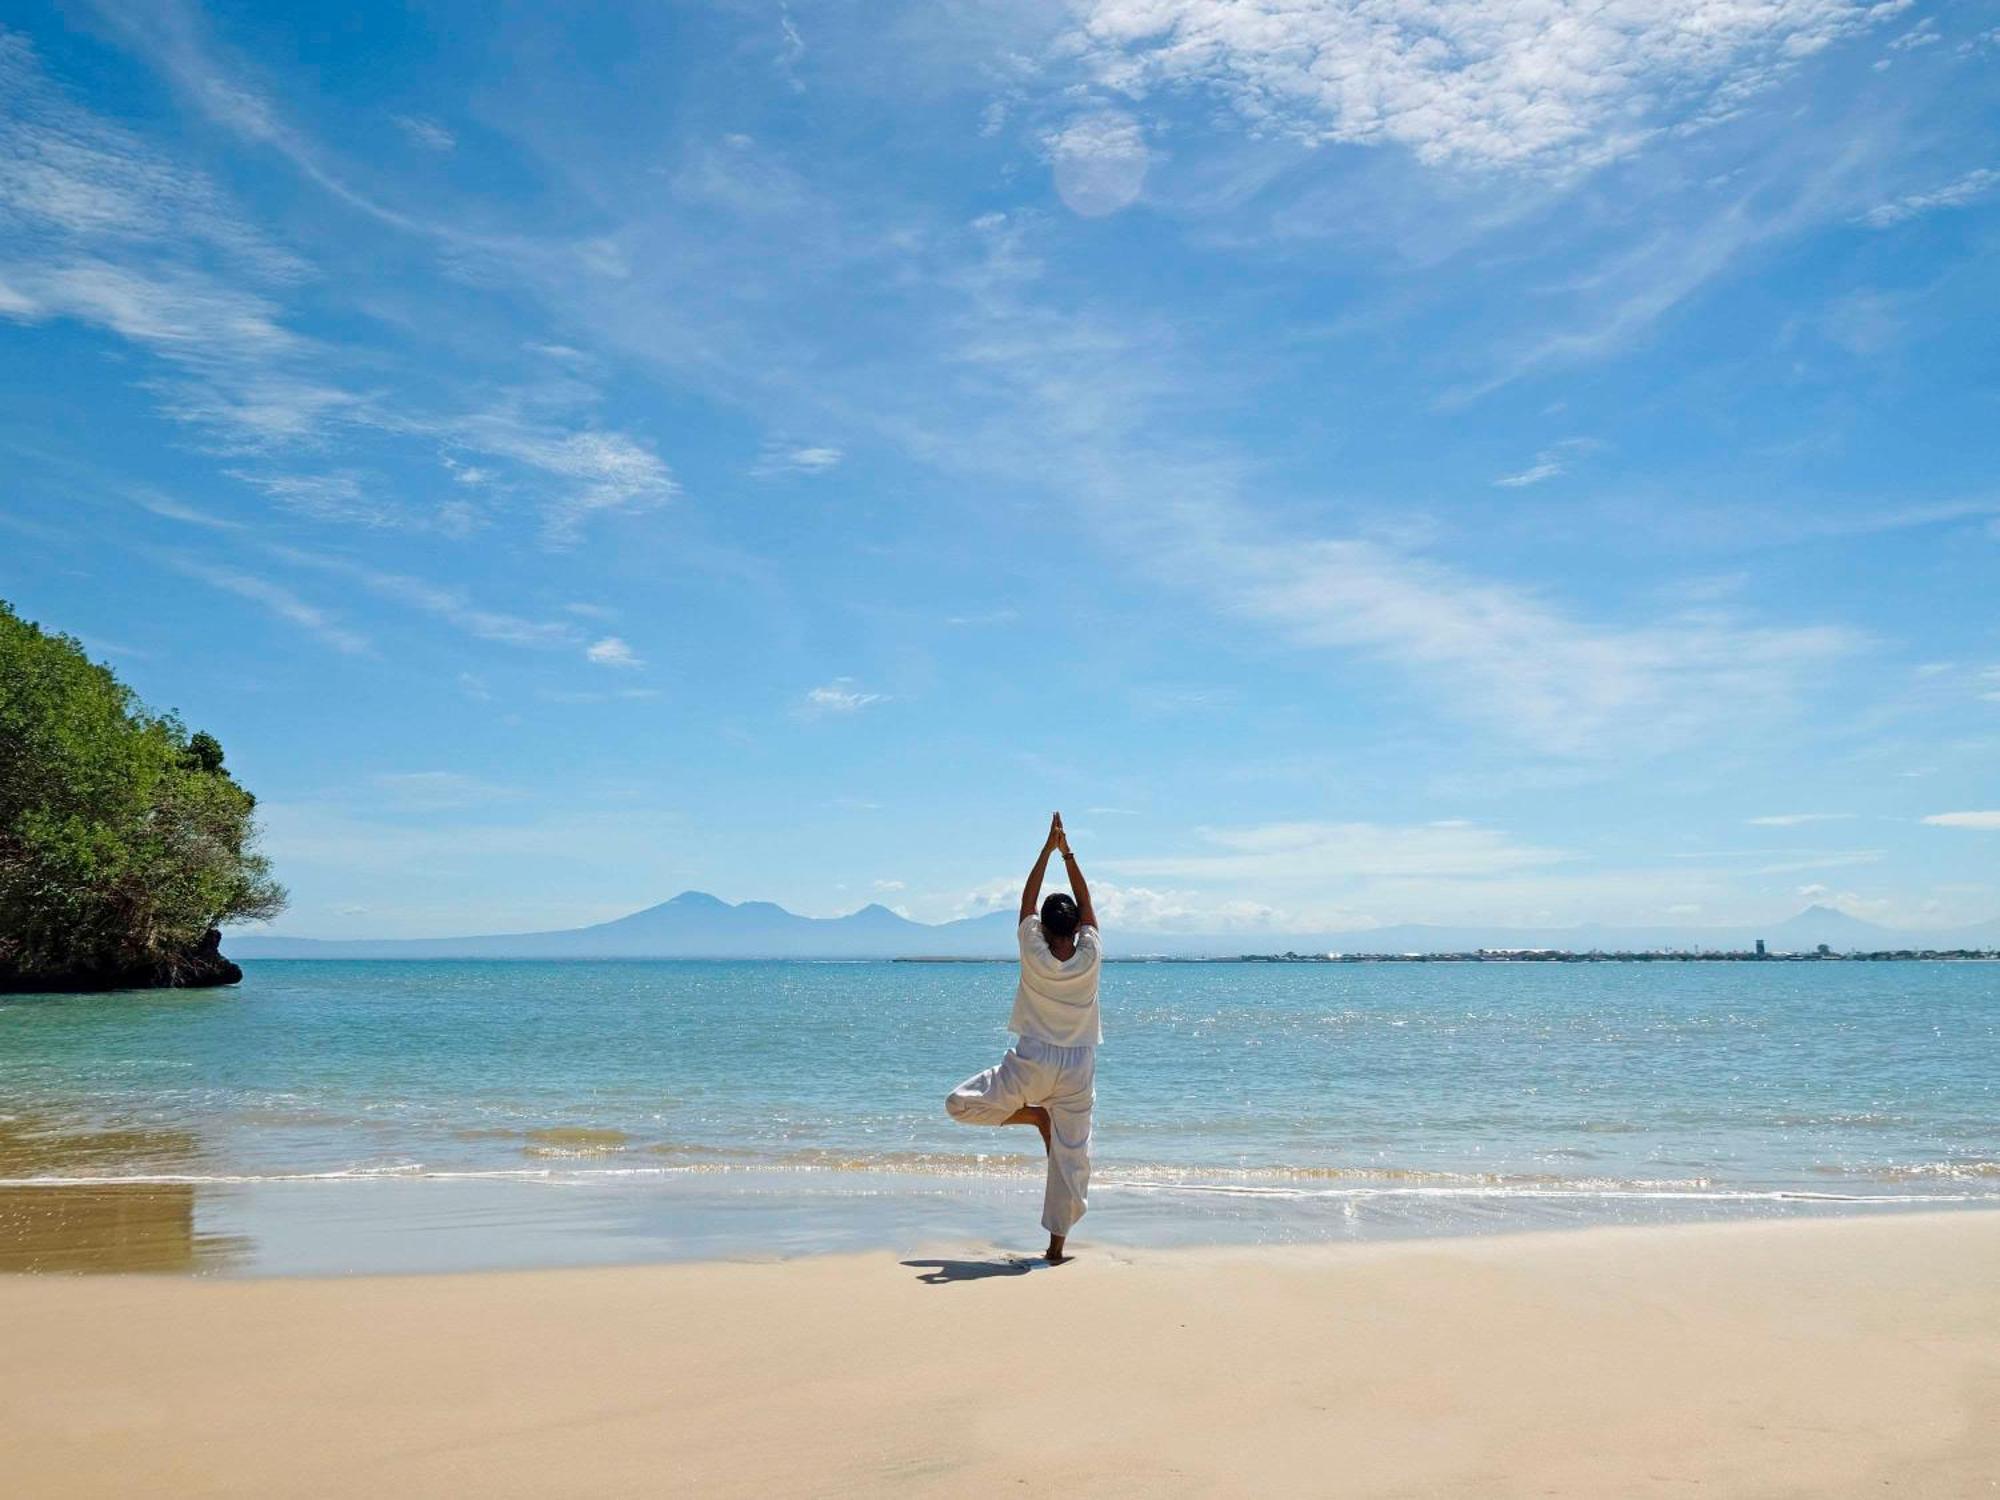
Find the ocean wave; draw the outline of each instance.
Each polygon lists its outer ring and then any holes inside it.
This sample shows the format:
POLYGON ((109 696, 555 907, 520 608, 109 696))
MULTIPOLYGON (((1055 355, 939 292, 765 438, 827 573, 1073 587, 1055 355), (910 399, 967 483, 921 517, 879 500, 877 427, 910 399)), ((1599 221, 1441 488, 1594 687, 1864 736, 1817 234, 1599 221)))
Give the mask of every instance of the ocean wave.
MULTIPOLYGON (((1557 1201, 1600 1202, 1816 1203, 1867 1206, 1940 1205, 1996 1201, 1994 1190, 1907 1192, 1719 1184, 1707 1178, 1614 1179, 1327 1167, 1231 1170, 1114 1166, 1099 1169, 1092 1187, 1117 1193, 1305 1201, 1432 1200, 1511 1202, 1557 1201)), ((756 1161, 691 1160, 672 1163, 467 1167, 408 1162, 298 1171, 76 1173, 0 1177, 0 1190, 447 1182, 482 1182, 597 1187, 692 1178, 822 1176, 853 1184, 842 1191, 881 1191, 879 1184, 864 1187, 860 1178, 890 1176, 938 1179, 1031 1179, 1040 1177, 1040 1163, 1026 1158, 905 1152, 862 1157, 815 1151, 756 1161)), ((1890 1173, 1855 1174, 1858 1181, 1984 1182, 2000 1179, 2000 1162, 1919 1164, 1890 1173)))
POLYGON ((1897 1165, 1867 1169, 1868 1175, 1884 1181, 1896 1182, 1940 1179, 1968 1181, 2000 1179, 2000 1161, 1971 1161, 1918 1163, 1897 1165))
POLYGON ((550 1127, 526 1131, 523 1135, 531 1143, 522 1149, 525 1156, 545 1158, 582 1158, 607 1156, 624 1150, 632 1138, 622 1130, 597 1127, 550 1127))

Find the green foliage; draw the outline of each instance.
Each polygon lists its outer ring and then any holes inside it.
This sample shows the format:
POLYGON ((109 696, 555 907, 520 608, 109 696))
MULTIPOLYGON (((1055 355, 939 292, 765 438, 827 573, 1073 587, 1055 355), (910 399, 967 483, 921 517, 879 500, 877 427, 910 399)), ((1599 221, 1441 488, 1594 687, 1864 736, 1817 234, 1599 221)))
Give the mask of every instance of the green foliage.
POLYGON ((208 733, 190 734, 174 716, 150 713, 109 670, 90 661, 72 637, 47 634, 0 601, 0 977, 151 970, 170 975, 210 927, 232 920, 268 918, 283 909, 286 894, 255 847, 254 800, 224 769, 221 745, 208 733))

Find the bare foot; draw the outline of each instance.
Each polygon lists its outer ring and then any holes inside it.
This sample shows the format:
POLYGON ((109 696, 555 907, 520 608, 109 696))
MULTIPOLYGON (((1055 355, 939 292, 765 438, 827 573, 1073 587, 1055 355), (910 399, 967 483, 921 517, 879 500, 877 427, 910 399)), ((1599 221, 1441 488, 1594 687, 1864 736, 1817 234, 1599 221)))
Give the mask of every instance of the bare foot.
POLYGON ((1044 1256, 1047 1263, 1053 1266, 1064 1263, 1071 1258, 1064 1252, 1065 1236, 1052 1235, 1044 1256))

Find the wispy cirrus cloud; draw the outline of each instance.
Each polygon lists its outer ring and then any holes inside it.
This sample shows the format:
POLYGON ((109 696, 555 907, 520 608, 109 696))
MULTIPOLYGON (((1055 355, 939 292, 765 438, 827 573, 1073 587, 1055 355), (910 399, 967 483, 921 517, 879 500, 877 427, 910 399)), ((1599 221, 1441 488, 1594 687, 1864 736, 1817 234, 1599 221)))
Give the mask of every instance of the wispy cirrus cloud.
POLYGON ((1797 873, 1823 869, 1840 868, 1878 863, 1886 857, 1886 850, 1833 851, 1817 854, 1808 854, 1794 859, 1782 860, 1758 867, 1752 873, 1762 876, 1797 873))
POLYGON ((1950 828, 1987 831, 2000 831, 2000 810, 1976 810, 1939 813, 1925 816, 1921 821, 1926 825, 1950 828))
POLYGON ((432 152, 448 154, 456 150, 457 137, 447 128, 435 120, 428 117, 398 114, 392 117, 396 126, 412 143, 432 152))
POLYGON ((578 628, 567 620, 536 620, 513 613, 478 606, 463 590, 406 574, 386 570, 339 556, 288 546, 268 546, 269 555, 292 564, 349 579, 394 602, 434 616, 475 638, 509 645, 550 649, 581 647, 584 638, 578 628))
POLYGON ((1815 138, 1800 148, 1800 159, 1764 166, 1754 180, 1733 181, 1687 199, 1679 211, 1651 233, 1624 239, 1576 279, 1568 310, 1495 349, 1492 373, 1445 390, 1438 398, 1440 408, 1463 406, 1524 378, 1611 358, 1630 348, 1663 321, 1780 244, 1823 224, 1839 222, 1851 212, 1869 164, 1880 147, 1872 137, 1847 140, 1815 138))
POLYGON ((804 696, 802 708, 809 716, 832 715, 850 715, 870 706, 887 701, 887 695, 861 689, 852 678, 843 676, 811 689, 804 696))
POLYGON ((160 517, 181 523, 219 531, 241 530, 239 523, 215 515, 150 489, 129 491, 128 498, 138 507, 160 517))
POLYGON ((11 232, 48 243, 59 238, 70 246, 148 246, 171 237, 195 257, 205 253, 224 263, 249 267, 274 280, 294 280, 308 273, 303 261, 245 222, 234 203, 203 174, 177 165, 130 132, 81 108, 48 82, 35 49, 25 37, 0 27, 0 210, 11 232))
POLYGON ((1205 849, 1197 853, 1115 858, 1101 863, 1120 874, 1223 881, 1343 881, 1371 877, 1493 877, 1558 863, 1572 857, 1556 848, 1520 843, 1499 830, 1453 821, 1416 825, 1300 821, 1200 830, 1205 849))
POLYGON ((644 666, 644 662, 620 636, 604 636, 590 645, 585 650, 586 659, 594 664, 621 669, 636 669, 644 666))
POLYGON ((1075 56, 1102 88, 1135 100, 1169 89, 1201 88, 1225 99, 1250 130, 1316 142, 1400 145, 1427 163, 1482 169, 1521 167, 1558 171, 1592 167, 1628 153, 1654 134, 1725 114, 1806 57, 1903 9, 1904 3, 1869 4, 1843 0, 1727 0, 1704 8, 1696 25, 1674 0, 1630 0, 1612 7, 1575 0, 1397 0, 1360 6, 1340 0, 1088 0, 1059 52, 1075 56))
POLYGON ((1968 172, 1948 184, 1928 191, 1912 193, 1877 205, 1859 216, 1857 222, 1873 229, 1887 229, 1932 212, 1966 206, 1985 196, 2000 185, 2000 170, 1980 168, 1968 172))
POLYGON ((286 473, 236 469, 230 476, 255 488, 285 510, 316 519, 379 528, 407 525, 411 519, 404 506, 384 496, 384 487, 353 470, 340 470, 312 473, 286 473))
MULTIPOLYGON (((1556 753, 1587 753, 1640 736, 1669 742, 1701 731, 1731 697, 1780 701, 1796 675, 1854 648, 1853 634, 1825 628, 1772 629, 1712 610, 1638 622, 1595 620, 1533 588, 1485 577, 1409 546, 1320 526, 1296 532, 1262 518, 1242 465, 1180 462, 1160 415, 1174 400, 1176 379, 1132 331, 1008 299, 1008 279, 1033 277, 1032 262, 1020 253, 962 277, 974 309, 956 323, 952 358, 999 383, 1004 397, 978 419, 991 431, 1010 424, 1017 451, 1045 452, 1090 494, 1098 531, 1162 576, 1303 646, 1361 653, 1408 668, 1411 681, 1449 710, 1556 753)), ((672 498, 676 481, 659 455, 623 433, 569 431, 510 412, 425 422, 424 430, 487 456, 510 460, 565 483, 546 524, 552 540, 569 540, 589 515, 644 509, 672 498)), ((1223 73, 1196 69, 1188 78, 1218 87, 1234 61, 1257 53, 1244 26, 1259 6, 1164 4, 1144 26, 1130 7, 1096 6, 1083 28, 1103 46, 1122 26, 1133 49, 1212 48, 1223 73)), ((1725 17, 1746 36, 1822 38, 1862 13, 1851 6, 1778 4, 1762 21, 1725 17)), ((1684 296, 1712 264, 1665 240, 1631 276, 1659 264, 1699 262, 1696 273, 1619 310, 1605 338, 1684 296)), ((294 132, 276 133, 273 108, 236 87, 206 95, 256 138, 283 139, 319 163, 294 132)), ((1340 57, 1346 20, 1330 6, 1304 5, 1286 20, 1316 56, 1340 57)), ((1096 135, 1095 161, 1144 152, 1136 115, 1127 109, 1096 135)), ((1485 40, 1501 71, 1525 66, 1517 14, 1503 11, 1485 40)), ((776 202, 814 225, 824 218, 795 174, 756 200, 759 214, 776 202)), ((1758 45, 1741 55, 1724 47, 1696 91, 1712 101, 1727 89, 1718 79, 1739 61, 1755 73, 1758 45)), ((1440 158, 1503 162, 1507 157, 1455 136, 1440 158)), ((1558 132, 1527 154, 1580 157, 1579 137, 1558 132)), ((1342 118, 1355 139, 1396 139, 1401 126, 1342 118)), ((1406 18, 1378 25, 1363 40, 1396 53, 1406 18)), ((1722 260, 1763 229, 1761 221, 1723 238, 1722 260)), ((831 685, 814 711, 849 712, 839 694, 860 691, 831 685)), ((1604 120, 1581 109, 1563 129, 1588 133, 1604 120)), ((707 192, 742 191, 739 163, 707 192)), ((1449 11, 1446 29, 1475 27, 1462 9, 1449 11)), ((1650 9, 1634 23, 1642 34, 1659 23, 1650 9)), ((1587 31, 1601 21, 1564 16, 1587 31)))
POLYGON ((212 587, 255 603, 275 617, 304 630, 344 654, 363 655, 372 650, 368 637, 341 624, 336 616, 268 578, 185 554, 164 553, 156 555, 159 562, 212 587))
POLYGON ((1535 462, 1525 469, 1513 474, 1500 477, 1493 481, 1496 487, 1509 488, 1525 488, 1561 475, 1567 471, 1562 462, 1544 453, 1538 456, 1535 462))
POLYGON ((1852 653, 1863 643, 1860 634, 1838 626, 1761 626, 1713 609, 1683 612, 1644 624, 1587 621, 1527 588, 1494 580, 1366 537, 1286 536, 1255 520, 1233 499, 1186 499, 1173 510, 1173 528, 1139 527, 1156 567, 1233 615, 1271 628, 1299 645, 1355 651, 1401 665, 1451 712, 1495 726, 1520 741, 1559 755, 1594 755, 1616 745, 1661 749, 1693 740, 1716 725, 1724 704, 1783 703, 1802 674, 1852 653))
MULTIPOLYGON (((345 348, 299 333, 288 318, 286 300, 314 274, 308 263, 246 223, 233 203, 203 174, 181 167, 128 132, 85 110, 48 81, 27 41, 0 29, 0 316, 25 323, 65 318, 100 328, 159 359, 162 372, 143 377, 164 414, 201 432, 205 445, 246 462, 232 474, 291 512, 336 524, 435 529, 461 535, 479 520, 463 503, 431 511, 416 510, 350 464, 321 468, 319 454, 341 431, 440 441, 516 465, 550 544, 570 546, 594 517, 647 510, 679 492, 670 469, 645 440, 565 412, 535 413, 517 399, 469 411, 435 410, 384 391, 347 388, 339 372, 363 356, 380 382, 384 351, 345 348)), ((280 144, 302 168, 318 158, 251 87, 231 80, 200 49, 192 16, 168 4, 114 19, 164 41, 157 57, 209 110, 257 140, 280 144)), ((491 477, 476 466, 460 465, 454 476, 468 485, 491 477)), ((341 186, 324 172, 307 173, 324 188, 341 186)))
POLYGON ((304 371, 315 346, 285 324, 280 298, 310 273, 304 262, 246 223, 230 200, 202 174, 179 166, 125 130, 80 107, 48 81, 27 41, 0 29, 0 315, 25 323, 67 319, 102 329, 159 358, 169 373, 152 381, 164 408, 225 446, 246 450, 292 435, 353 399, 304 371))
POLYGON ((1745 819, 1746 825, 1762 827, 1789 827, 1851 819, 1855 814, 1842 812, 1809 812, 1755 816, 1745 819))
POLYGON ((1524 470, 1495 479, 1496 487, 1515 489, 1526 488, 1568 473, 1571 461, 1577 456, 1602 447, 1601 443, 1591 438, 1575 437, 1554 443, 1536 453, 1534 462, 1524 470))
POLYGON ((287 325, 282 300, 312 273, 303 260, 248 224, 228 197, 203 174, 178 165, 124 129, 79 106, 48 80, 26 40, 0 30, 0 302, 0 315, 26 322, 67 319, 102 329, 161 360, 162 372, 147 379, 166 414, 201 430, 211 445, 248 453, 309 437, 358 402, 320 372, 325 351, 287 325))
POLYGON ((575 544, 590 519, 621 513, 638 513, 661 506, 680 494, 680 487, 666 463, 643 441, 619 430, 568 430, 526 417, 510 409, 431 424, 434 429, 467 447, 491 456, 509 459, 559 483, 543 504, 544 537, 556 547, 575 544))
POLYGON ((794 93, 804 93, 805 85, 799 73, 799 68, 807 53, 807 44, 788 7, 781 7, 779 15, 779 47, 773 62, 776 71, 794 93))
POLYGON ((179 0, 158 0, 144 7, 100 3, 94 7, 108 28, 162 72, 184 98, 215 124, 278 154, 312 182, 352 208, 401 230, 435 236, 440 228, 388 206, 353 185, 321 148, 287 120, 280 108, 259 86, 246 68, 220 61, 198 11, 179 0))
POLYGON ((823 444, 794 444, 774 440, 765 444, 750 471, 754 478, 774 478, 793 475, 813 476, 826 473, 839 466, 845 455, 839 447, 823 444))

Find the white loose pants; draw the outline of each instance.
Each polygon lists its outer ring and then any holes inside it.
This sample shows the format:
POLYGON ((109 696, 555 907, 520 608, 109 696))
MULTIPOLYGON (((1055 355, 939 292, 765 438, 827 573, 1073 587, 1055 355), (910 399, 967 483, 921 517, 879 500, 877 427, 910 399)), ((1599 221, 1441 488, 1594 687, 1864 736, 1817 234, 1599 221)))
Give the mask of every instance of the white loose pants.
POLYGON ((946 1097, 946 1111, 956 1120, 971 1125, 1000 1125, 1023 1106, 1041 1106, 1049 1112, 1051 1132, 1042 1224, 1053 1235, 1066 1235, 1085 1212, 1090 1165, 1089 1156, 1094 1089, 1094 1047, 1060 1048, 1023 1036, 998 1064, 964 1081, 946 1097))

